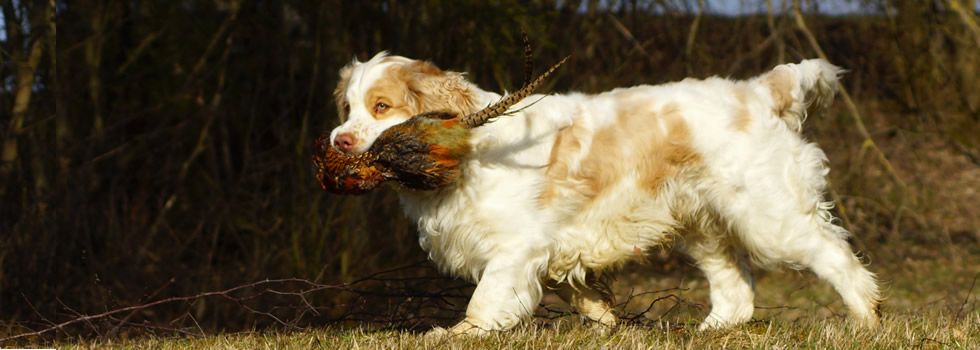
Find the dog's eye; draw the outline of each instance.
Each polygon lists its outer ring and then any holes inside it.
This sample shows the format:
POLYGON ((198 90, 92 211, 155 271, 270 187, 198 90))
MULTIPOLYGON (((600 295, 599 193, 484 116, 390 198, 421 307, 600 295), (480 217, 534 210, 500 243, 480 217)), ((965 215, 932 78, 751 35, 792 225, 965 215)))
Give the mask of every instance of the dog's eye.
POLYGON ((378 102, 376 105, 376 113, 384 113, 389 107, 388 105, 382 102, 378 102))

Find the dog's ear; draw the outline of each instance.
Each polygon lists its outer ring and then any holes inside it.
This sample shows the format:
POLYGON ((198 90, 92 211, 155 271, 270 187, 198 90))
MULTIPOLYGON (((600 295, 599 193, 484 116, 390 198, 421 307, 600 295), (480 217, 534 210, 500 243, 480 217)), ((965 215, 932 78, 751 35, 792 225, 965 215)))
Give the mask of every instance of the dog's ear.
POLYGON ((414 62, 404 65, 401 73, 407 85, 407 92, 406 101, 415 104, 416 112, 443 111, 456 113, 460 115, 466 115, 474 112, 478 109, 473 92, 469 84, 461 73, 441 70, 429 62, 419 61, 414 62))
POLYGON ((341 123, 345 122, 349 113, 349 105, 345 99, 346 89, 349 83, 353 69, 362 63, 355 60, 340 70, 339 79, 336 87, 333 92, 338 110, 338 117, 341 123))

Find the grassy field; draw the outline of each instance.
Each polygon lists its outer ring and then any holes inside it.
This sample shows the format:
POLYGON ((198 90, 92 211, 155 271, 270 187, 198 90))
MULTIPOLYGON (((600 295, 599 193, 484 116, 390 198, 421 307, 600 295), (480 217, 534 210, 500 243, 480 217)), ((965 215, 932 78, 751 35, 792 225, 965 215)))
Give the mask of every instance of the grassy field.
POLYGON ((883 307, 884 317, 880 328, 872 331, 852 328, 844 316, 844 307, 832 289, 809 273, 791 271, 769 272, 756 270, 757 308, 753 321, 732 329, 700 332, 696 330, 697 323, 708 310, 707 285, 695 268, 685 264, 676 264, 667 275, 649 270, 665 261, 630 267, 614 285, 619 300, 618 314, 637 318, 616 329, 603 329, 582 321, 577 315, 561 314, 565 306, 553 295, 547 295, 535 321, 512 331, 499 332, 483 338, 464 337, 434 338, 425 336, 425 329, 394 329, 363 324, 333 325, 298 331, 263 331, 211 335, 203 337, 138 337, 126 340, 125 334, 114 340, 64 341, 52 344, 58 348, 195 349, 283 349, 334 348, 352 349, 431 348, 459 349, 482 348, 560 349, 711 348, 819 348, 870 349, 933 348, 980 349, 980 305, 976 283, 980 265, 980 253, 957 247, 943 247, 955 255, 950 258, 917 257, 911 253, 900 263, 870 265, 884 282, 887 298, 883 307), (663 290, 655 293, 641 294, 649 290, 663 290))
POLYGON ((327 328, 300 332, 270 332, 225 334, 211 337, 184 339, 158 338, 100 343, 60 344, 58 348, 199 349, 355 349, 432 348, 455 349, 511 348, 518 349, 566 349, 723 348, 752 348, 767 349, 780 348, 857 349, 948 348, 974 349, 980 346, 980 331, 977 326, 980 319, 976 313, 957 319, 952 315, 940 313, 903 314, 886 315, 881 329, 874 331, 853 330, 835 319, 803 318, 792 321, 762 320, 729 330, 700 332, 692 331, 689 325, 664 324, 660 327, 623 327, 607 334, 572 320, 562 320, 545 324, 536 323, 513 331, 497 333, 483 338, 465 337, 438 338, 426 337, 422 333, 401 331, 327 328))

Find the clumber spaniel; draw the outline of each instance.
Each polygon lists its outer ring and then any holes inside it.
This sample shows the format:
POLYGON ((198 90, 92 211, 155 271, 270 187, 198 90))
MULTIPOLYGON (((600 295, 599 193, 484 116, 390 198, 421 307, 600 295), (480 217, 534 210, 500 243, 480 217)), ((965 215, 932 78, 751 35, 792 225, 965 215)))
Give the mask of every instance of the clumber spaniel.
MULTIPOLYGON (((836 288, 857 324, 872 327, 878 323, 879 290, 874 275, 863 266, 846 241, 848 233, 835 223, 824 195, 827 158, 822 150, 801 137, 800 130, 807 115, 819 113, 832 102, 841 70, 823 60, 806 60, 796 64, 783 64, 758 77, 740 81, 717 78, 621 88, 598 94, 533 95, 511 109, 517 112, 474 130, 469 141, 474 151, 462 162, 460 180, 432 192, 396 187, 406 214, 418 223, 420 244, 442 271, 477 283, 464 320, 448 331, 478 334, 512 327, 531 316, 545 288, 553 290, 583 315, 605 325, 616 325, 608 285, 611 276, 627 261, 640 259, 645 251, 669 245, 691 256, 709 280, 712 310, 699 328, 725 327, 748 321, 753 314, 753 282, 746 260, 765 268, 784 266, 809 269, 836 288)), ((335 94, 342 124, 329 135, 336 150, 350 154, 364 153, 385 129, 426 111, 449 111, 464 116, 503 98, 500 94, 483 90, 455 72, 444 71, 427 62, 381 53, 366 62, 355 61, 343 69, 335 94)))

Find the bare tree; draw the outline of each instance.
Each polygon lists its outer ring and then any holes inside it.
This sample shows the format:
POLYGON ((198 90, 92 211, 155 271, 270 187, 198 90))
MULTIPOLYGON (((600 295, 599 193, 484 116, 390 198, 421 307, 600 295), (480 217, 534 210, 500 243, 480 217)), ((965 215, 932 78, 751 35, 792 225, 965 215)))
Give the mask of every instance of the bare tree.
MULTIPOLYGON (((14 80, 13 88, 14 102, 10 113, 11 117, 5 135, 0 163, 0 180, 9 178, 18 160, 18 141, 25 133, 24 127, 28 114, 37 69, 40 63, 45 45, 46 31, 53 29, 53 0, 46 3, 39 3, 28 1, 3 0, 2 8, 7 38, 5 49, 9 54, 14 80)), ((4 193, 4 188, 0 186, 0 194, 4 193)), ((44 183, 43 179, 38 179, 39 183, 44 183)))

